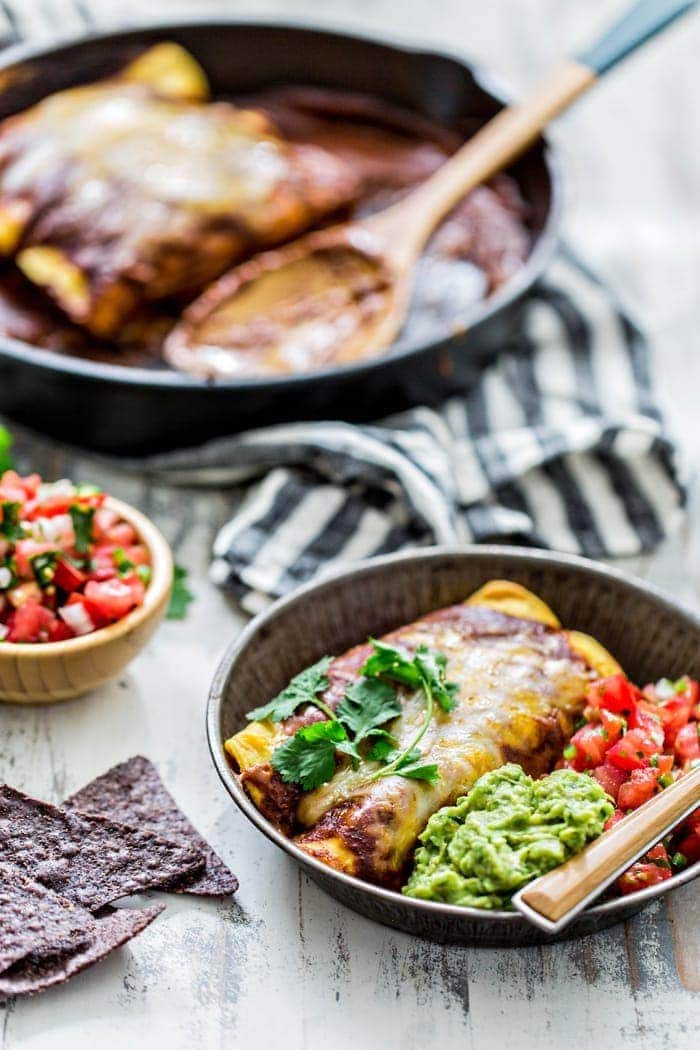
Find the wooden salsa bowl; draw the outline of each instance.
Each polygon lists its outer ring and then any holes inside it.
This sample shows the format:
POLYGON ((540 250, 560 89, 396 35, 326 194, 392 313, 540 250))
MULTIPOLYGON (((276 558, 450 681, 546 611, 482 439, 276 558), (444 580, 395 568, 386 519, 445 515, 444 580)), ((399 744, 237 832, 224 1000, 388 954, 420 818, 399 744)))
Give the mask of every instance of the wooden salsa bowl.
POLYGON ((0 700, 5 702, 46 703, 77 697, 118 676, 147 643, 164 617, 169 600, 173 577, 173 559, 168 543, 153 523, 136 509, 109 496, 104 503, 131 525, 149 552, 152 571, 152 577, 146 591, 143 603, 117 622, 89 634, 63 641, 31 644, 0 642, 0 700))

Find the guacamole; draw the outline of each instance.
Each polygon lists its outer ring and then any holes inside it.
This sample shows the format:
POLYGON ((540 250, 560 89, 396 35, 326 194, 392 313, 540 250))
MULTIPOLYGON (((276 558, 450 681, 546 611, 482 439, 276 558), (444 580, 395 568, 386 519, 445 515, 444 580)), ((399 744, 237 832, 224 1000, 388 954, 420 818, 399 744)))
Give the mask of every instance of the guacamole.
POLYGON ((539 780, 532 780, 518 765, 508 764, 481 777, 466 797, 459 798, 455 805, 443 807, 432 816, 419 839, 422 844, 416 851, 413 871, 403 891, 406 895, 427 900, 486 909, 509 908, 511 896, 526 883, 561 864, 600 834, 614 807, 600 785, 590 776, 567 769, 558 770, 539 780))

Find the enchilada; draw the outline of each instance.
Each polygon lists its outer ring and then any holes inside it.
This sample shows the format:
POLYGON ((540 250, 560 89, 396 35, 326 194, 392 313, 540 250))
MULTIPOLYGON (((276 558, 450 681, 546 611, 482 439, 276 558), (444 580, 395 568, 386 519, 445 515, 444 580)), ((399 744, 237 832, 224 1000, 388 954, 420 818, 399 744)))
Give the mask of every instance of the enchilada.
POLYGON ((327 779, 310 790, 286 780, 276 767, 275 753, 303 727, 324 723, 339 707, 355 682, 362 681, 374 643, 359 645, 327 664, 319 706, 314 702, 277 721, 259 717, 226 742, 226 750, 237 767, 242 784, 259 809, 297 842, 301 849, 334 868, 393 889, 401 885, 417 839, 433 812, 463 796, 482 774, 514 760, 528 773, 539 776, 552 768, 581 713, 592 679, 620 671, 614 659, 593 638, 563 629, 552 612, 538 597, 509 581, 492 581, 463 603, 434 612, 385 636, 380 642, 410 656, 421 652, 439 654, 452 693, 449 704, 436 706, 426 721, 424 692, 403 684, 396 689, 397 715, 375 732, 390 737, 396 753, 405 753, 420 736, 420 769, 435 771, 421 780, 402 774, 396 764, 382 769, 374 748, 363 749, 356 761, 341 750, 327 779))
POLYGON ((178 45, 164 42, 145 53, 116 77, 58 92, 0 125, 0 253, 15 260, 28 279, 44 288, 71 319, 101 337, 115 337, 124 321, 144 302, 194 294, 243 255, 298 234, 322 217, 353 201, 359 190, 359 180, 343 160, 316 146, 283 142, 265 115, 224 102, 210 103, 206 77, 194 59, 178 45))

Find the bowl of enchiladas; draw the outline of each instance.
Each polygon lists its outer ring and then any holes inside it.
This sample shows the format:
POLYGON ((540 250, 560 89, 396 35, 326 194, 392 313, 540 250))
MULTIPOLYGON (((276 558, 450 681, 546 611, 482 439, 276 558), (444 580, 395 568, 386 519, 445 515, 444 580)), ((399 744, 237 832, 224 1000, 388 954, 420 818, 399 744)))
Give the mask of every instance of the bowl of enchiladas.
MULTIPOLYGON (((304 233, 387 207, 432 173, 503 104, 487 77, 455 58, 328 31, 227 23, 160 26, 90 37, 49 49, 9 49, 0 61, 0 411, 67 439, 120 453, 168 448, 265 422, 320 417, 367 418, 467 386, 479 361, 518 329, 522 296, 541 272, 555 242, 560 196, 556 162, 540 140, 511 168, 467 196, 435 233, 419 266, 412 309, 397 344, 379 358, 336 359, 315 342, 281 351, 267 329, 284 324, 284 317, 266 318, 243 348, 236 341, 240 322, 230 295, 237 269, 304 233)), ((351 314, 353 303, 339 300, 341 314, 351 314)), ((345 277, 334 273, 332 295, 345 277)))
MULTIPOLYGON (((296 591, 253 621, 223 657, 210 692, 207 723, 211 754, 226 788, 243 813, 326 891, 361 914, 399 929, 439 941, 479 945, 531 944, 548 937, 509 908, 509 892, 562 861, 699 760, 700 619, 655 589, 618 572, 575 557, 514 548, 435 549, 379 558, 296 591), (631 682, 657 683, 639 691, 631 682)), ((584 935, 631 916, 654 897, 700 874, 700 830, 696 819, 628 871, 615 890, 577 917, 561 936, 584 935)))

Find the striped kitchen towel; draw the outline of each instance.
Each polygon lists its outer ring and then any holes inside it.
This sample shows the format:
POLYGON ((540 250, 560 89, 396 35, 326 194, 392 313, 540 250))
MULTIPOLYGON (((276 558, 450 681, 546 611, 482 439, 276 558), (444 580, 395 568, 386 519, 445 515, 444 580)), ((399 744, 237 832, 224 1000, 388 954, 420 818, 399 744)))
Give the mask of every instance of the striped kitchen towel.
MULTIPOLYGON (((482 369, 466 396, 453 397, 437 409, 420 407, 372 424, 350 424, 338 421, 285 424, 214 441, 200 448, 153 457, 140 465, 176 483, 240 486, 246 493, 233 517, 221 529, 214 545, 213 580, 233 590, 249 612, 327 570, 374 555, 428 544, 494 541, 518 542, 599 557, 630 556, 650 550, 679 524, 684 496, 674 464, 674 449, 653 396, 646 340, 608 290, 563 248, 544 277, 529 294, 521 335, 503 346, 498 358, 482 369)), ((42 38, 124 20, 132 10, 95 0, 0 0, 0 44, 26 36, 42 38)))
POLYGON ((213 441, 202 447, 149 458, 147 466, 177 483, 246 486, 246 495, 233 517, 221 529, 214 545, 213 580, 235 592, 244 608, 251 612, 323 572, 371 556, 417 546, 492 541, 517 542, 598 557, 633 556, 652 549, 680 523, 684 496, 674 462, 674 449, 653 396, 647 341, 607 289, 562 247, 545 278, 536 285, 527 299, 523 329, 480 374, 467 395, 451 398, 438 408, 418 407, 369 425, 336 421, 283 424, 213 441))

